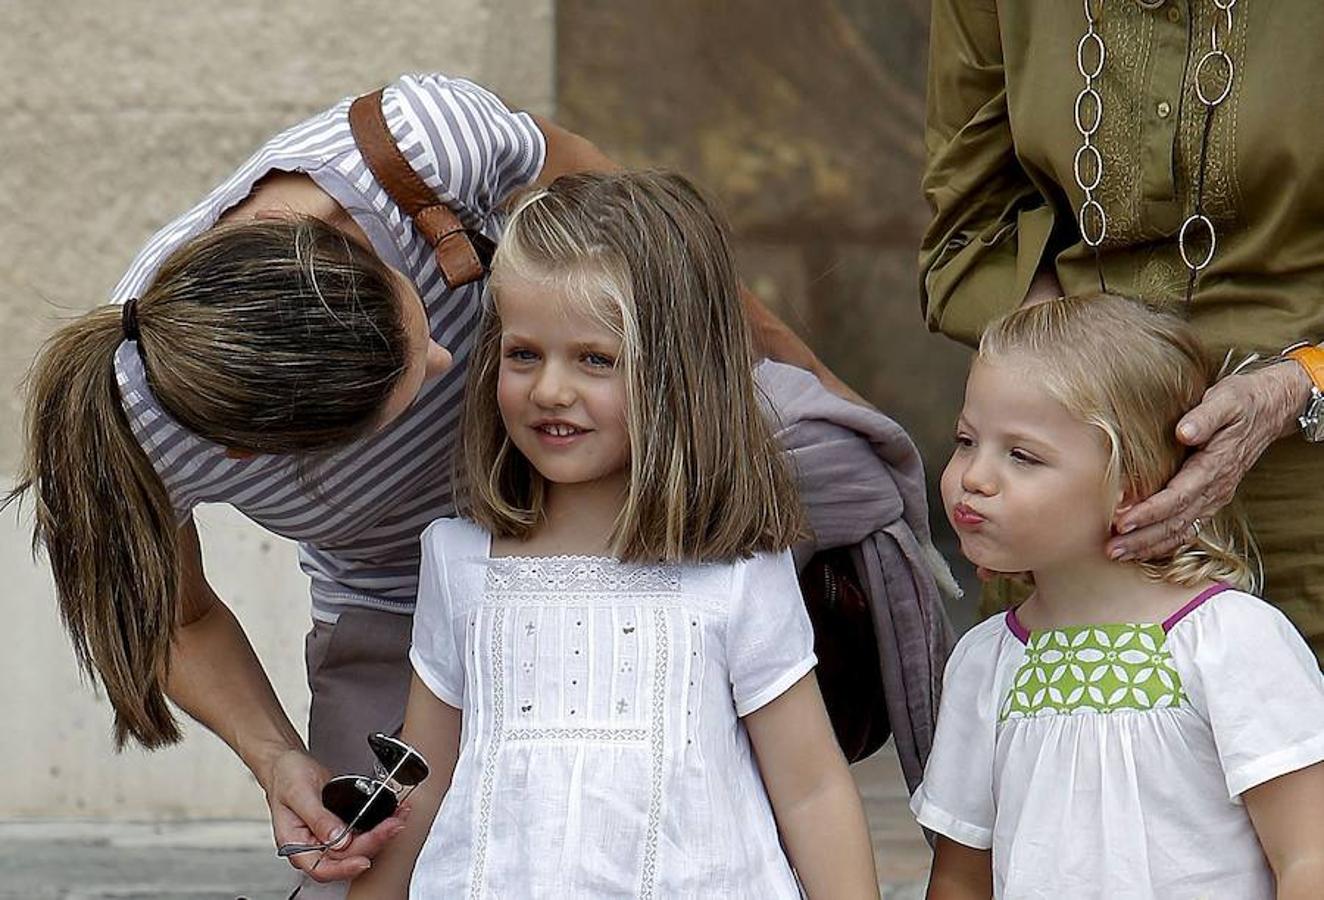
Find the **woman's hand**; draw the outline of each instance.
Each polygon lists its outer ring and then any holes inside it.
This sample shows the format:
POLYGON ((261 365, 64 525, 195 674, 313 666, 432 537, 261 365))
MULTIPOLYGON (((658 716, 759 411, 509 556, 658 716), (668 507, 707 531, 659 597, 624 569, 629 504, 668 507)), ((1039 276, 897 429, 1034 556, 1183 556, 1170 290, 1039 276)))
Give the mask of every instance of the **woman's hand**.
MULTIPOLYGON (((278 757, 272 765, 267 783, 267 798, 271 813, 274 836, 278 846, 289 844, 314 844, 329 841, 341 834, 345 823, 323 806, 320 795, 321 788, 329 778, 328 771, 304 751, 289 750, 278 757)), ((310 852, 289 857, 290 864, 320 882, 352 879, 371 867, 371 860, 382 848, 387 841, 403 829, 408 810, 403 807, 371 831, 360 834, 347 834, 326 854, 310 852)))
POLYGON ((1119 535, 1108 543, 1109 557, 1116 559, 1149 559, 1169 555, 1193 534, 1195 520, 1211 516, 1230 502, 1242 479, 1272 442, 1295 431, 1297 418, 1310 396, 1311 381, 1303 368, 1291 360, 1247 373, 1228 376, 1207 390, 1201 403, 1182 418, 1176 428, 1178 441, 1199 451, 1191 455, 1165 488, 1125 513, 1117 523, 1119 535))

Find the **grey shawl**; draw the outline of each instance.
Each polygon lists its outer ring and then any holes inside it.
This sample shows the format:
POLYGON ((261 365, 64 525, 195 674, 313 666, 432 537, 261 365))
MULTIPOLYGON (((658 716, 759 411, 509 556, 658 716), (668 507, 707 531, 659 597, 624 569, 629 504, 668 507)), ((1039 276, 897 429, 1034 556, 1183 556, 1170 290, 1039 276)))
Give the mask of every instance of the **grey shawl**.
POLYGON ((902 427, 879 411, 844 400, 826 390, 810 372, 767 360, 756 367, 756 379, 774 413, 776 437, 791 456, 814 539, 794 551, 802 567, 816 550, 848 546, 872 606, 886 705, 896 749, 910 792, 919 784, 932 742, 944 667, 955 637, 943 603, 961 593, 947 566, 931 543, 924 472, 917 449, 902 427))

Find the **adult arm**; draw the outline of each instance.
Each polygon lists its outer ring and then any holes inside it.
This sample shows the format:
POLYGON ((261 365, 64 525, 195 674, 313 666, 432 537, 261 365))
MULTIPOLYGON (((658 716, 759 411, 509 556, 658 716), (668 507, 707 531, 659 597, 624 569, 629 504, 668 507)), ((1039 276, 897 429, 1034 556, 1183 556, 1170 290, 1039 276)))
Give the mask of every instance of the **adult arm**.
POLYGON ((744 720, 787 853, 810 898, 877 898, 879 893, 867 822, 856 786, 834 736, 814 675, 810 672, 775 699, 746 716, 744 720))
POLYGON ((1298 434, 1297 419, 1311 396, 1311 380, 1301 365, 1291 360, 1242 374, 1233 374, 1218 381, 1206 392, 1200 404, 1184 416, 1175 427, 1178 441, 1196 449, 1164 488, 1127 512, 1117 523, 1119 535, 1110 541, 1107 552, 1115 559, 1164 558, 1188 540, 1195 529, 1194 520, 1211 516, 1230 503, 1242 479, 1274 441, 1298 434))
MULTIPOLYGON (((1053 211, 1018 162, 1010 125, 1002 46, 996 6, 992 0, 935 0, 932 9, 927 98, 926 159, 922 189, 933 213, 920 245, 921 304, 930 328, 973 346, 989 321, 1013 309, 1031 294, 1031 283, 1041 269, 1051 274, 1051 263, 1044 258, 1053 224, 1053 211)), ((1041 291, 1054 289, 1040 282, 1041 291)))
POLYGON ((457 761, 462 720, 462 712, 437 698, 415 674, 412 680, 402 736, 403 740, 418 750, 429 763, 429 777, 411 793, 408 802, 411 808, 404 827, 375 860, 370 871, 354 880, 348 900, 377 900, 381 898, 405 898, 415 863, 450 784, 457 761))
POLYGON ((1324 762, 1310 766, 1273 779, 1245 791, 1242 798, 1276 879, 1278 900, 1301 900, 1318 897, 1324 880, 1324 762))
MULTIPOLYGON (((330 775, 310 755, 282 707, 239 622, 206 581, 196 527, 191 519, 177 533, 181 568, 181 621, 174 638, 166 692, 173 702, 224 741, 250 770, 267 795, 276 844, 313 842, 332 838, 343 823, 320 803, 320 788, 330 775)), ((318 881, 349 879, 368 867, 369 859, 402 823, 394 817, 328 855, 313 874, 318 881)), ((289 858, 294 867, 308 871, 316 861, 316 854, 305 854, 289 858)))

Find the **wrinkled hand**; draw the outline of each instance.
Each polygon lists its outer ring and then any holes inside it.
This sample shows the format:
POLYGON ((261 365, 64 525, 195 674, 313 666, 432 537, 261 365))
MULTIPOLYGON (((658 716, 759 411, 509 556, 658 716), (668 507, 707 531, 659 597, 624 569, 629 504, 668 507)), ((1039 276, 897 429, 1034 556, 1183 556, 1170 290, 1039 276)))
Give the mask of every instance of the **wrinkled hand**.
MULTIPOLYGON (((320 789, 330 777, 328 771, 305 752, 290 750, 280 756, 272 766, 267 798, 271 813, 273 830, 277 846, 293 843, 305 844, 329 841, 342 831, 344 823, 321 804, 320 789)), ((409 809, 403 807, 371 831, 360 834, 348 834, 324 854, 313 852, 288 857, 290 864, 320 882, 352 879, 371 867, 371 860, 389 840, 403 829, 409 809)))
POLYGON ((1172 554, 1193 532, 1195 519, 1212 516, 1231 501, 1242 479, 1272 442, 1295 431, 1296 419, 1310 397, 1310 380, 1299 364, 1289 361, 1244 374, 1230 375, 1207 390, 1201 403, 1185 415, 1177 425, 1177 437, 1183 444, 1201 449, 1189 457, 1167 486, 1130 510, 1116 523, 1119 534, 1108 543, 1108 554, 1115 559, 1152 559, 1172 554))

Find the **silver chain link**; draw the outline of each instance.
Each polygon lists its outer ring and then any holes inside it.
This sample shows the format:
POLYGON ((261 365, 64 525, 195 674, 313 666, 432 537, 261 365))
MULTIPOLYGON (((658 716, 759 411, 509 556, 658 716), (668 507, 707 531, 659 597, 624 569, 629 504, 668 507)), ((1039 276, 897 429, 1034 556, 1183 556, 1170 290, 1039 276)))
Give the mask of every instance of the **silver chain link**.
POLYGON ((1078 212, 1079 229, 1084 242, 1092 248, 1097 248, 1105 239, 1107 232, 1107 215, 1094 196, 1094 191, 1103 179, 1103 158, 1093 140, 1102 122, 1102 99, 1094 85, 1103 71, 1106 54, 1106 48, 1096 28, 1099 20, 1096 8, 1101 8, 1102 0, 1082 0, 1088 29, 1078 43, 1076 54, 1078 72, 1084 80, 1084 86, 1075 98, 1074 119, 1082 143, 1075 154, 1072 167, 1076 184, 1083 194, 1083 200, 1078 212), (1095 58, 1088 62, 1086 56, 1092 53, 1095 58))
MULTIPOLYGON (((1094 140, 1103 116, 1102 101, 1096 86, 1104 67, 1106 48, 1098 29, 1103 0, 1082 0, 1087 30, 1078 43, 1076 53, 1077 69, 1085 84, 1075 99, 1073 118, 1082 141, 1072 161, 1073 177, 1084 198, 1077 212, 1081 240, 1094 251, 1098 263, 1098 249, 1107 236, 1108 220, 1106 212, 1093 194, 1103 179, 1103 158, 1094 140)), ((1211 219, 1204 213, 1203 196, 1209 131, 1214 110, 1228 98, 1233 86, 1235 66, 1226 48, 1233 30, 1233 10, 1240 0, 1211 0, 1222 15, 1216 17, 1210 31, 1210 49, 1202 55, 1194 69, 1196 95, 1205 108, 1205 123, 1199 158, 1194 210, 1183 222, 1178 233, 1178 248, 1189 275, 1187 294, 1188 303, 1197 276, 1213 259, 1218 238, 1211 219), (1207 247, 1200 258, 1193 258, 1193 229, 1207 237, 1207 247), (1222 72, 1219 90, 1207 93, 1203 79, 1207 70, 1213 77, 1222 72)), ((1142 8, 1155 11, 1170 0, 1133 0, 1142 8)))
POLYGON ((1230 39, 1233 27, 1233 9, 1239 0, 1212 0, 1214 6, 1224 14, 1216 17, 1210 31, 1211 49, 1201 57, 1194 70, 1196 96, 1205 107, 1206 117, 1205 132, 1201 149, 1194 211, 1184 220, 1178 235, 1178 248, 1192 283, 1200 271, 1207 267, 1214 257, 1217 243, 1217 236, 1213 223, 1203 211, 1203 196, 1209 121, 1215 110, 1231 93, 1235 70, 1233 60, 1224 47, 1230 39), (1220 89, 1211 95, 1206 92, 1203 77, 1210 64, 1220 66, 1224 77, 1220 89), (1188 242, 1188 236, 1196 225, 1206 235, 1207 246, 1201 259, 1193 258, 1192 248, 1188 242), (1224 30, 1220 37, 1220 24, 1224 30))

